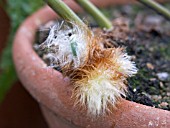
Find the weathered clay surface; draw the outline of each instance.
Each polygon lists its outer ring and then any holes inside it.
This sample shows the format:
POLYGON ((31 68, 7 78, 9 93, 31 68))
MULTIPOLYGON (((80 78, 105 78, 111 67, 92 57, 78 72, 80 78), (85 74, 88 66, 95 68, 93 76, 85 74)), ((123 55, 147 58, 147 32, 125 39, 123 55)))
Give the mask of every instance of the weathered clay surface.
MULTIPOLYGON (((17 72, 19 77, 21 81, 25 87, 38 102, 43 106, 42 109, 47 120, 51 127, 51 128, 57 127, 64 127, 68 128, 75 127, 85 127, 92 128, 96 127, 101 128, 107 127, 106 128, 141 128, 155 127, 160 128, 170 128, 170 112, 146 106, 125 100, 123 100, 118 104, 116 109, 110 114, 106 116, 102 116, 94 118, 87 116, 86 111, 78 108, 73 105, 74 104, 71 98, 71 93, 72 87, 69 83, 69 79, 62 76, 62 74, 53 69, 47 68, 45 63, 40 59, 33 49, 32 46, 35 36, 36 29, 42 24, 57 17, 55 13, 48 7, 45 7, 30 17, 22 24, 17 33, 14 41, 13 52, 13 56, 17 72)), ((75 11, 79 11, 79 7, 73 5, 75 4, 68 3, 75 11)))

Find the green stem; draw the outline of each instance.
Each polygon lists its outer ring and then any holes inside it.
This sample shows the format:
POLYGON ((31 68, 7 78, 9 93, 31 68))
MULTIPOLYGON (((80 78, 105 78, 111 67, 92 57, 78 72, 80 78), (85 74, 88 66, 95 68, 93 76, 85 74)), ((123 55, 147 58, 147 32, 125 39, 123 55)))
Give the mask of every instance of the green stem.
POLYGON ((83 21, 66 5, 62 0, 44 0, 56 13, 64 19, 69 21, 73 21, 78 24, 80 25, 84 25, 83 21))
POLYGON ((166 18, 170 20, 170 11, 158 3, 152 0, 137 0, 140 2, 150 7, 156 11, 161 14, 166 18))
POLYGON ((88 0, 75 0, 77 3, 81 5, 84 9, 85 10, 90 14, 91 14, 93 18, 94 18, 99 25, 101 27, 109 29, 112 28, 112 23, 105 17, 101 11, 88 0))

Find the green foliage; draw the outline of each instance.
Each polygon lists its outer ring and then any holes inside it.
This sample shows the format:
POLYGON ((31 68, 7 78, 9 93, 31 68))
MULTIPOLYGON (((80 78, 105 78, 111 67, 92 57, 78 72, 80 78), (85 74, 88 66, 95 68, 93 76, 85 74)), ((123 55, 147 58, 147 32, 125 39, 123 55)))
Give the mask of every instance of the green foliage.
POLYGON ((4 7, 8 13, 9 17, 10 15, 11 23, 11 32, 9 38, 9 40, 5 49, 4 50, 0 59, 0 68, 2 71, 2 73, 0 75, 0 102, 3 100, 4 96, 8 90, 9 90, 12 85, 17 79, 16 73, 15 72, 14 65, 12 59, 12 42, 14 38, 15 33, 20 24, 22 23, 24 19, 36 10, 43 5, 43 0, 38 0, 34 1, 30 0, 9 0, 7 1, 7 5, 8 6, 4 7))

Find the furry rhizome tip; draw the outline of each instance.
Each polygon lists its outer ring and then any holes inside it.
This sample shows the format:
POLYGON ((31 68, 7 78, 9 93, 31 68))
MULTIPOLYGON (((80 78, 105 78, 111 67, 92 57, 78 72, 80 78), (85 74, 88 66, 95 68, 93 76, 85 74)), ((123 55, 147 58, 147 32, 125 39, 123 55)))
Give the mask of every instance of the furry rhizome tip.
POLYGON ((79 105, 84 108, 86 108, 89 114, 96 116, 105 114, 106 112, 110 112, 110 106, 114 108, 116 104, 121 97, 121 96, 125 96, 127 89, 126 83, 127 83, 126 79, 132 76, 137 73, 137 69, 135 65, 131 60, 131 57, 126 53, 123 47, 114 48, 116 47, 109 48, 105 48, 103 42, 104 42, 100 35, 96 35, 85 26, 80 26, 74 23, 69 22, 63 22, 60 24, 58 23, 51 28, 49 35, 44 43, 39 46, 43 48, 46 53, 46 57, 51 61, 49 66, 56 67, 60 67, 64 75, 70 78, 71 82, 74 87, 72 95, 75 101, 75 105, 79 105))

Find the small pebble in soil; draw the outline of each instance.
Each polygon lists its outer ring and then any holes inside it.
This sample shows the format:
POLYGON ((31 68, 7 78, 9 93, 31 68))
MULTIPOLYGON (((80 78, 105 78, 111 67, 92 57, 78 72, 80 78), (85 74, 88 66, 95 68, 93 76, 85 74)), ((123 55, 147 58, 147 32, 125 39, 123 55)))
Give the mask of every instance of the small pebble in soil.
POLYGON ((167 72, 160 72, 162 73, 158 73, 156 74, 161 81, 167 81, 170 76, 167 72))
POLYGON ((146 63, 147 68, 153 70, 154 68, 154 66, 152 64, 148 62, 149 63, 146 63))
POLYGON ((151 78, 148 80, 152 81, 156 81, 156 78, 151 78))
POLYGON ((164 86, 164 85, 161 81, 160 83, 160 87, 163 88, 164 86))
POLYGON ((154 101, 158 101, 162 99, 162 96, 158 95, 153 95, 152 98, 154 101))
POLYGON ((159 104, 159 107, 163 108, 167 108, 168 107, 168 103, 167 102, 163 102, 159 104))
POLYGON ((167 95, 168 96, 170 97, 170 92, 168 92, 167 95))

